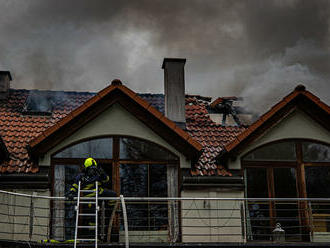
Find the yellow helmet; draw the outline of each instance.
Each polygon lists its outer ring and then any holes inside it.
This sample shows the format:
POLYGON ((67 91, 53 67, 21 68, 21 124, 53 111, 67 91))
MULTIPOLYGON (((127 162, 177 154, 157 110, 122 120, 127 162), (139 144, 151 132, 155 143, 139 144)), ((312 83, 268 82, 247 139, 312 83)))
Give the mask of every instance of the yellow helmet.
POLYGON ((93 166, 97 166, 97 165, 96 161, 92 158, 87 158, 84 163, 84 167, 87 168, 93 166))

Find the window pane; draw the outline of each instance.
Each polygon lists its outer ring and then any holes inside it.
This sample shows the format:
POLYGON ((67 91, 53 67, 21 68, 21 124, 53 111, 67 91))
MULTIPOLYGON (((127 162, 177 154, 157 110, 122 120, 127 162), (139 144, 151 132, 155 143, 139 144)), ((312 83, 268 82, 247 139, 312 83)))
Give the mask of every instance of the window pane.
MULTIPOLYGON (((305 171, 306 185, 307 197, 312 198, 329 198, 330 194, 330 167, 322 166, 323 167, 317 166, 306 166, 305 171)), ((325 201, 316 202, 318 201, 312 201, 312 213, 313 227, 314 225, 313 232, 330 232, 330 205, 328 201, 324 202, 325 201)))
POLYGON ((274 177, 275 197, 278 198, 296 198, 297 196, 296 181, 296 172, 295 168, 275 168, 273 169, 274 177))
MULTIPOLYGON (((129 164, 120 164, 120 176, 121 190, 121 194, 128 197, 148 197, 148 166, 141 164, 137 165, 129 164)), ((130 230, 148 230, 148 205, 144 203, 135 202, 137 203, 127 202, 127 207, 128 225, 130 228, 130 230)))
POLYGON ((120 167, 120 176, 121 188, 121 192, 124 196, 133 197, 139 197, 148 196, 148 166, 144 164, 140 164, 136 165, 132 164, 121 164, 120 167))
MULTIPOLYGON (((269 206, 268 201, 248 201, 248 207, 249 215, 248 224, 249 240, 269 240, 271 231, 269 216, 269 206)), ((267 173, 266 168, 246 168, 246 180, 247 198, 268 198, 267 173)))
MULTIPOLYGON (((300 227, 299 223, 299 219, 298 206, 297 202, 292 202, 278 201, 275 203, 276 213, 276 223, 280 223, 285 230, 286 234, 286 240, 299 240, 300 227)), ((297 198, 296 177, 296 172, 295 168, 273 168, 274 180, 275 198, 297 198)))
POLYGON ((305 167, 306 187, 307 193, 307 197, 312 198, 329 198, 330 196, 330 167, 324 166, 307 166, 305 167))
MULTIPOLYGON (((74 205, 67 202, 61 201, 54 201, 53 214, 53 235, 55 239, 61 239, 59 240, 68 239, 72 239, 74 236, 75 216, 75 212, 74 205)), ((79 171, 79 166, 73 165, 56 165, 54 169, 54 196, 64 196, 66 192, 68 192, 72 185, 76 176, 78 175, 79 171)))
POLYGON ((248 161, 296 161, 295 144, 294 142, 280 142, 282 143, 278 143, 267 145, 256 150, 250 153, 243 158, 243 160, 248 161))
POLYGON ((121 138, 120 141, 120 159, 144 160, 177 160, 177 157, 173 155, 166 150, 156 144, 145 141, 139 139, 129 138, 121 138))
MULTIPOLYGON (((65 205, 65 235, 66 239, 70 239, 74 238, 75 217, 76 213, 74 206, 74 204, 66 202, 65 205)), ((65 192, 69 192, 70 188, 71 188, 74 181, 79 172, 79 166, 73 165, 65 165, 65 192)))
MULTIPOLYGON (((167 197, 167 169, 166 165, 150 165, 138 164, 134 165, 130 164, 120 164, 121 188, 121 194, 130 197, 167 197)), ((128 222, 131 230, 167 230, 168 222, 168 211, 167 202, 161 203, 152 201, 148 203, 135 201, 136 202, 127 202, 127 208, 128 222)))
POLYGON ((306 162, 330 162, 330 147, 322 144, 313 143, 309 142, 304 142, 302 143, 303 151, 303 160, 306 162))
POLYGON ((85 158, 90 157, 102 159, 111 159, 112 157, 112 138, 103 138, 99 139, 96 139, 85 141, 67 148, 54 156, 56 158, 85 158))
MULTIPOLYGON (((149 197, 167 197, 167 165, 149 165, 150 174, 150 178, 149 180, 150 184, 149 188, 149 197)), ((150 222, 150 230, 166 230, 168 225, 168 211, 167 202, 163 200, 160 204, 153 202, 149 205, 150 214, 149 212, 150 219, 149 224, 150 222)))
POLYGON ((248 168, 246 169, 246 173, 247 179, 246 177, 247 183, 247 197, 250 198, 267 198, 268 196, 267 175, 267 173, 266 168, 248 168))

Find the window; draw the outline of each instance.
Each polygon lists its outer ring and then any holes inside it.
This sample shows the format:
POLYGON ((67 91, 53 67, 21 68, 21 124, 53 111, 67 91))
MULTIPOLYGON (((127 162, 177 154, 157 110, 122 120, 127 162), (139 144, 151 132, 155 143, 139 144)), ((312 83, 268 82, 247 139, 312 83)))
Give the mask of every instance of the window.
MULTIPOLYGON (((125 195, 131 197, 167 197, 167 170, 166 165, 146 164, 121 164, 120 167, 121 183, 121 192, 125 192, 125 195)), ((160 204, 147 204, 137 202, 133 204, 128 204, 127 209, 127 214, 132 217, 129 220, 129 224, 130 230, 156 230, 167 229, 167 217, 168 211, 166 203, 160 204)))
POLYGON ((264 146, 252 152, 245 156, 244 161, 296 161, 295 145, 294 142, 283 142, 281 143, 277 143, 264 146))
MULTIPOLYGON (((330 146, 323 144, 305 140, 287 140, 279 142, 268 144, 254 150, 242 158, 242 165, 245 169, 246 195, 249 198, 308 198, 316 197, 325 198, 330 198, 330 192, 327 188, 330 183, 330 146)), ((330 223, 330 205, 320 202, 313 202, 309 205, 312 209, 311 217, 307 203, 304 208, 300 203, 293 201, 250 201, 247 203, 249 240, 269 240, 276 223, 279 222, 286 232, 286 240, 308 240, 311 231, 315 231, 330 232, 330 226, 326 223, 330 223), (308 218, 313 219, 313 224, 308 223, 308 218), (310 229, 314 226, 313 230, 310 229)))
POLYGON ((112 157, 112 138, 98 138, 100 139, 95 139, 82 142, 69 147, 53 156, 55 158, 85 158, 92 157, 96 159, 111 159, 112 157))
MULTIPOLYGON (((69 146, 64 149, 59 151, 52 156, 52 162, 54 166, 54 195, 63 196, 68 186, 73 180, 85 158, 89 157, 93 157, 112 179, 112 189, 118 193, 128 197, 158 197, 177 196, 177 180, 170 180, 174 185, 168 183, 167 176, 169 172, 175 171, 174 175, 178 175, 179 158, 168 150, 152 142, 132 137, 125 137, 113 136, 111 137, 101 137, 83 141, 69 146), (176 192, 174 195, 167 192, 176 192)), ((145 231, 168 230, 168 207, 167 203, 150 203, 126 202, 129 219, 129 230, 145 231)), ((59 224, 57 219, 57 228, 53 228, 57 238, 63 238, 68 239, 72 238, 73 233, 64 227, 69 226, 74 222, 74 213, 70 206, 55 206, 54 216, 64 215, 69 219, 59 224), (64 213, 60 213, 60 207, 65 208, 64 213), (58 227, 63 228, 62 232, 58 227)), ((117 231, 122 227, 117 223, 117 231)))
POLYGON ((303 155, 303 161, 306 162, 330 162, 330 147, 325 145, 316 143, 308 142, 304 142, 302 143, 303 155))

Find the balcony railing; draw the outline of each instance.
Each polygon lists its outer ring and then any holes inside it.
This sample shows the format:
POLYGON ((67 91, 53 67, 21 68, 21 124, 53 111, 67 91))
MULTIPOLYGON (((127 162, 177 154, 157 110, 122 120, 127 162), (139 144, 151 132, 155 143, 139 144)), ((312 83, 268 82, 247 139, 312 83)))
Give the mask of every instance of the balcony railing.
MULTIPOLYGON (((100 242, 114 242, 125 243, 144 242, 148 243, 157 242, 173 243, 208 242, 244 242, 276 241, 276 235, 280 235, 283 242, 316 242, 321 241, 330 243, 330 198, 276 198, 271 199, 265 198, 199 198, 126 197, 122 196, 115 198, 100 198, 100 209, 98 219, 98 230, 100 242), (280 232, 274 231, 277 223, 281 225, 280 232)), ((4 240, 56 242, 70 242, 74 238, 75 224, 75 201, 69 201, 62 197, 52 197, 34 194, 30 195, 12 192, 0 191, 0 239, 4 240)), ((78 234, 86 239, 95 233, 87 228, 78 234)), ((93 226, 93 219, 81 216, 80 223, 93 226)), ((92 210, 87 206, 81 209, 81 213, 87 213, 92 210)))

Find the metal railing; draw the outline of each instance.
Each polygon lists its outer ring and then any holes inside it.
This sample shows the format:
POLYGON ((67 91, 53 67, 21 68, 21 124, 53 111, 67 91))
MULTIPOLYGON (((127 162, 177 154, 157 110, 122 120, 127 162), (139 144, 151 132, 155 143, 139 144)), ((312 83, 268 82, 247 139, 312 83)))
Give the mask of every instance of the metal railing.
MULTIPOLYGON (((165 242, 169 243, 182 242, 225 242, 274 241, 275 236, 281 236, 281 241, 310 241, 314 242, 321 241, 330 242, 330 198, 272 198, 206 198, 136 197, 126 197, 122 196, 115 198, 100 198, 100 205, 98 230, 100 242, 124 242, 128 247, 128 242, 165 242), (281 227, 279 234, 275 229, 277 223, 280 223, 281 227)), ((74 237, 75 227, 75 201, 69 201, 62 197, 52 197, 33 194, 31 195, 0 190, 0 239, 9 240, 22 240, 48 242, 71 242, 74 237)), ((80 220, 83 225, 96 225, 88 220, 89 206, 80 211, 86 214, 86 218, 82 217, 80 220)), ((94 234, 87 228, 82 234, 87 237, 94 234)))

